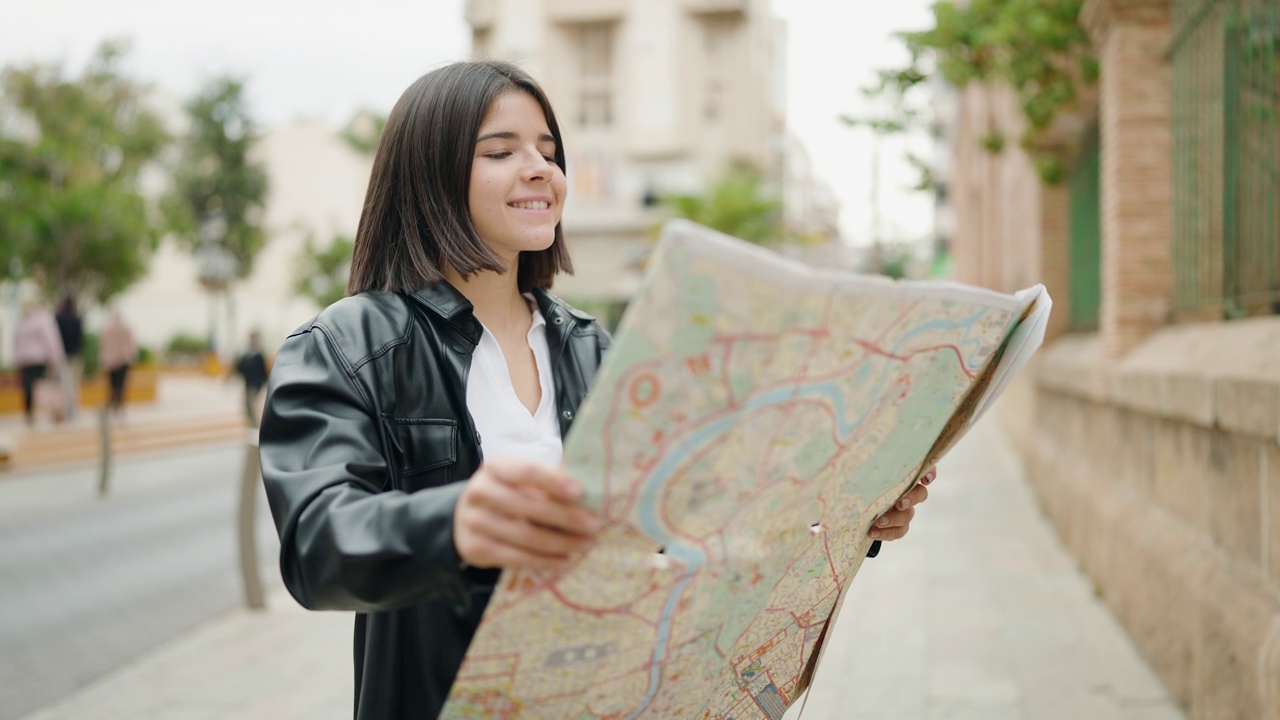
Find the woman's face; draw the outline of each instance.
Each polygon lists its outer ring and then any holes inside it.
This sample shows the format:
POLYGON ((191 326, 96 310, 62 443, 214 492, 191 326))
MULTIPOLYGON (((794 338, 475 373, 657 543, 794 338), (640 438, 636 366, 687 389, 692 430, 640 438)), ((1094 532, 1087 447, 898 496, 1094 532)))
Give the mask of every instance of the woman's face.
POLYGON ((554 242, 556 225, 560 222, 567 186, 564 173, 554 161, 556 146, 539 103, 530 94, 520 91, 505 91, 494 99, 479 128, 471 172, 469 192, 469 208, 471 219, 481 238, 509 267, 515 267, 520 252, 545 250, 554 242))

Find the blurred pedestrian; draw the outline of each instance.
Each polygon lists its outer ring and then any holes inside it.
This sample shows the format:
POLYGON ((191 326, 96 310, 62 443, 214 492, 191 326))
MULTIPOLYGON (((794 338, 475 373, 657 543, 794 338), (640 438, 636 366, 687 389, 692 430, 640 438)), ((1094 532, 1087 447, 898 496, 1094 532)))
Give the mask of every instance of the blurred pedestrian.
POLYGON ((137 348, 131 330, 124 321, 118 309, 113 309, 100 334, 100 355, 102 367, 107 371, 110 391, 107 408, 118 416, 123 414, 125 388, 128 373, 137 356, 137 348))
POLYGON ((64 396, 65 408, 64 412, 67 419, 75 419, 79 404, 79 381, 83 371, 82 349, 83 345, 83 323, 72 295, 63 296, 55 317, 66 360, 58 370, 64 396))
POLYGON ((240 376, 243 380, 244 394, 244 410, 249 427, 257 428, 259 424, 259 409, 262 392, 267 383, 268 375, 267 361, 262 351, 260 332, 255 330, 249 334, 247 350, 235 362, 231 374, 240 376))
POLYGON ((14 339, 14 357, 20 373, 26 421, 29 427, 34 425, 38 391, 50 404, 49 409, 54 420, 60 421, 66 408, 60 405, 61 398, 58 392, 55 374, 65 361, 65 355, 56 320, 51 312, 38 302, 30 301, 24 305, 23 315, 16 328, 14 339))

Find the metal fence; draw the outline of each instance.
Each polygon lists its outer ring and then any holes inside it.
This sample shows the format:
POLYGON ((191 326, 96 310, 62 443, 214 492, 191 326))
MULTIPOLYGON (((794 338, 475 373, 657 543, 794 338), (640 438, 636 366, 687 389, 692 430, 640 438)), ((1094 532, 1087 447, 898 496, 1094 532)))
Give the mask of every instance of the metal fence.
POLYGON ((1174 185, 1173 310, 1178 316, 1229 317, 1280 312, 1280 4, 1275 0, 1174 0, 1174 36, 1170 50, 1173 78, 1174 185))
POLYGON ((1085 133, 1080 154, 1076 159, 1069 177, 1070 199, 1070 214, 1069 297, 1070 320, 1069 325, 1072 330, 1095 330, 1099 323, 1101 289, 1100 260, 1101 234, 1100 139, 1096 123, 1085 133))

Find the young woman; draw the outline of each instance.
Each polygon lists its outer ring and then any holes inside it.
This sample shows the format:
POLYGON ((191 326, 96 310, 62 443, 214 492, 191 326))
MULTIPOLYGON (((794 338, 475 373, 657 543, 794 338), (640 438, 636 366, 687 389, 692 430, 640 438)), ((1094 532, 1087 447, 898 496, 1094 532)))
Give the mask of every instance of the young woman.
MULTIPOLYGON (((582 488, 559 469, 562 440, 610 343, 607 333, 592 319, 547 292, 556 271, 572 271, 559 222, 566 194, 564 151, 556 118, 542 89, 521 69, 501 62, 464 62, 434 70, 408 88, 391 112, 378 148, 356 240, 348 296, 288 337, 276 357, 260 433, 262 474, 281 541, 281 568, 287 588, 307 608, 355 610, 355 715, 358 720, 437 717, 502 568, 555 569, 590 546, 600 520, 578 503, 582 488)), ((905 534, 914 507, 885 515, 884 540, 905 534)))

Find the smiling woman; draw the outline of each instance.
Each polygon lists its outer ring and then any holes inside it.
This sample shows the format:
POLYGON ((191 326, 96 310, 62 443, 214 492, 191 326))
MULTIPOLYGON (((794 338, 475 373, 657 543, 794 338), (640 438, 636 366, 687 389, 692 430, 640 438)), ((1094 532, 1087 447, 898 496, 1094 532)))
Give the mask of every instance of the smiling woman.
POLYGON ((560 224, 566 194, 565 164, 558 123, 542 90, 521 69, 498 61, 449 64, 409 86, 391 113, 378 147, 355 243, 349 293, 285 341, 275 361, 260 436, 262 473, 281 540, 281 570, 288 590, 307 608, 355 610, 356 719, 437 717, 503 567, 555 570, 577 560, 601 527, 595 515, 580 505, 581 488, 559 469, 562 441, 610 340, 594 320, 548 293, 554 274, 571 269, 560 224))

